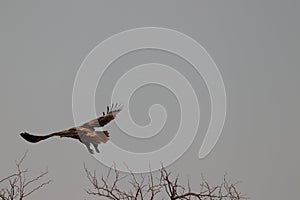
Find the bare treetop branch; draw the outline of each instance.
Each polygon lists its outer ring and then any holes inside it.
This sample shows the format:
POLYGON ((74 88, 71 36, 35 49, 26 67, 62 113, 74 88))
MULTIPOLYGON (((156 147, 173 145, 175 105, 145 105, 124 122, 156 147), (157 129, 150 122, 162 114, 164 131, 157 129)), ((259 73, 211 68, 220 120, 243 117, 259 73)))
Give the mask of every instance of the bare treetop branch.
POLYGON ((93 174, 85 167, 86 176, 94 188, 86 190, 87 194, 117 200, 151 200, 155 199, 186 200, 190 199, 207 200, 236 200, 249 199, 240 193, 237 188, 237 183, 232 183, 228 181, 225 175, 221 184, 216 186, 212 186, 202 177, 199 190, 197 191, 192 191, 189 179, 186 185, 181 184, 179 180, 179 174, 174 179, 171 175, 163 165, 160 170, 159 177, 154 178, 151 168, 148 174, 135 174, 130 171, 130 176, 126 183, 122 182, 122 183, 132 187, 125 189, 121 189, 116 185, 121 185, 120 172, 114 168, 114 170, 110 169, 105 179, 102 177, 99 182, 95 173, 93 174), (113 171, 114 177, 110 176, 113 171))
POLYGON ((27 150, 19 161, 15 161, 16 169, 17 167, 16 172, 6 177, 1 179, 0 182, 1 184, 5 184, 1 190, 0 188, 0 199, 3 200, 22 200, 30 196, 30 195, 51 182, 51 180, 48 180, 41 183, 39 183, 42 178, 48 174, 48 171, 41 172, 41 174, 37 176, 32 178, 28 181, 26 177, 28 170, 29 169, 22 169, 22 165, 27 155, 28 151, 27 150), (32 184, 33 188, 29 189, 32 184))

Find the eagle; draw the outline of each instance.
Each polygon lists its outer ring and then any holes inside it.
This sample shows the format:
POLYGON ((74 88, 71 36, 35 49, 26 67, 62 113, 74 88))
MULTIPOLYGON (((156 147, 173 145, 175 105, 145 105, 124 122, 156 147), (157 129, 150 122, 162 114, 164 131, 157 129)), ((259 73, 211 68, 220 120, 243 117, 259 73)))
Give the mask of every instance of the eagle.
POLYGON ((113 103, 111 107, 107 106, 106 113, 104 111, 102 116, 92 120, 85 123, 80 126, 73 127, 66 130, 61 131, 52 133, 47 135, 34 135, 24 132, 20 133, 21 137, 22 137, 29 142, 36 143, 47 139, 55 136, 59 136, 62 138, 66 137, 67 138, 72 138, 78 140, 85 145, 90 153, 94 155, 94 151, 91 148, 91 143, 98 154, 100 152, 98 148, 98 144, 105 143, 109 140, 109 132, 104 130, 105 131, 96 131, 95 128, 103 127, 110 122, 115 119, 116 115, 122 110, 122 105, 113 103))

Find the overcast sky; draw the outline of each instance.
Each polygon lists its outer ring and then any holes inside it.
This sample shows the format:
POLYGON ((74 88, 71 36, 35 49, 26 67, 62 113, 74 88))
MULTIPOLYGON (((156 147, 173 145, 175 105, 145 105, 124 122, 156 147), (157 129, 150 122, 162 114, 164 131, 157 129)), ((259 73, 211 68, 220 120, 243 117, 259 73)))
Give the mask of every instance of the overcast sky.
MULTIPOLYGON (((108 169, 91 156, 82 144, 73 140, 55 138, 33 145, 21 139, 19 135, 21 131, 43 134, 74 126, 72 111, 72 92, 76 74, 83 60, 94 47, 112 35, 133 28, 149 26, 162 27, 177 30, 193 38, 207 50, 219 68, 225 85, 227 97, 227 117, 221 137, 212 152, 204 160, 199 160, 197 155, 210 119, 210 104, 209 95, 202 78, 194 73, 190 65, 177 56, 157 50, 144 50, 133 52, 120 58, 111 64, 104 79, 100 81, 96 95, 96 112, 101 113, 109 102, 113 81, 121 77, 123 72, 137 65, 152 62, 166 64, 175 68, 189 79, 199 99, 201 111, 200 129, 192 145, 169 169, 191 179, 193 186, 198 184, 198 177, 202 174, 213 183, 219 182, 226 171, 231 180, 241 180, 240 189, 253 199, 297 199, 299 195, 300 180, 299 133, 300 105, 299 80, 300 69, 299 55, 300 49, 299 2, 290 0, 284 1, 274 0, 232 1, 127 1, 32 1, 10 1, 0 0, 0 80, 1 98, 0 111, 1 127, 0 152, 1 163, 0 178, 13 171, 14 163, 28 149, 29 153, 24 165, 30 169, 32 173, 48 168, 50 177, 54 182, 36 193, 29 199, 83 199, 87 197, 83 189, 88 186, 83 169, 83 162, 91 169, 97 169, 100 174, 108 169)), ((148 140, 138 140, 122 133, 113 123, 107 127, 111 134, 112 142, 127 150, 137 152, 147 152, 163 146, 174 137, 180 118, 180 108, 175 96, 166 88, 155 85, 148 85, 136 91, 132 98, 130 108, 134 121, 142 126, 150 122, 147 111, 151 105, 159 103, 164 106, 169 116, 163 130, 156 136, 148 140)))

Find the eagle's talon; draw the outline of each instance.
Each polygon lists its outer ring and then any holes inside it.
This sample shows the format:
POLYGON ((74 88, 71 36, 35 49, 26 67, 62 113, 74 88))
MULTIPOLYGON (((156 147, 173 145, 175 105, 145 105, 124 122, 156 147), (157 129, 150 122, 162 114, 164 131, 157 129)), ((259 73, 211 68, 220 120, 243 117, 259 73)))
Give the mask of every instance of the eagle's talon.
POLYGON ((101 153, 100 152, 98 148, 98 144, 93 144, 94 147, 97 153, 101 153))
POLYGON ((91 154, 94 154, 94 151, 92 149, 88 149, 91 154))

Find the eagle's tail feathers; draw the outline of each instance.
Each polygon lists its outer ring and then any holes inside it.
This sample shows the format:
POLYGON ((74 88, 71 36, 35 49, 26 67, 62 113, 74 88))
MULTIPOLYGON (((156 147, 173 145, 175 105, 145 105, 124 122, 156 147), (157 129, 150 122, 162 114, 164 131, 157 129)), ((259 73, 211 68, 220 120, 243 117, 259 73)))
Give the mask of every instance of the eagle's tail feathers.
POLYGON ((51 134, 42 136, 32 135, 26 132, 24 132, 20 134, 23 138, 29 142, 33 143, 37 143, 38 142, 49 138, 53 136, 55 136, 55 134, 51 134))

